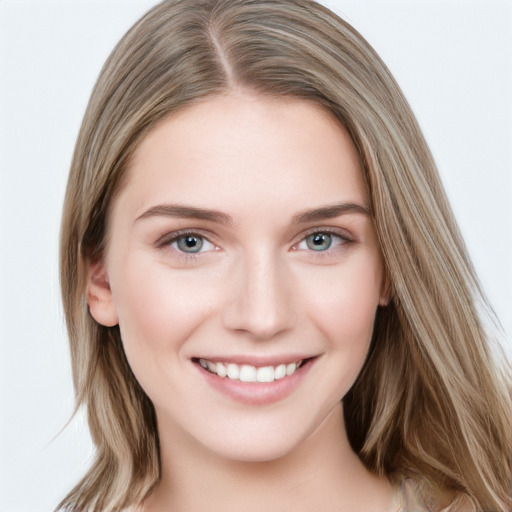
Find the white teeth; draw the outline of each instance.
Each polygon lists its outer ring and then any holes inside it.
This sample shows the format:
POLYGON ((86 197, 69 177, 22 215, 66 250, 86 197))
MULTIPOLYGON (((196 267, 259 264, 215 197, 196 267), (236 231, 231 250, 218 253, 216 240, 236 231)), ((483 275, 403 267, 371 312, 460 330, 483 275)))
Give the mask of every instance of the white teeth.
POLYGON ((287 376, 292 375, 295 371, 297 368, 297 364, 295 363, 289 363, 286 367, 286 372, 287 376))
POLYGON ((269 383, 291 375, 302 365, 303 361, 286 364, 281 364, 274 366, 257 367, 250 365, 238 365, 234 363, 229 363, 215 362, 202 358, 197 361, 204 368, 220 377, 227 377, 233 380, 238 380, 242 382, 252 382, 269 383))
POLYGON ((224 364, 222 363, 217 363, 216 365, 216 369, 215 374, 216 372, 218 376, 222 377, 226 377, 227 373, 227 370, 224 364))
POLYGON ((274 368, 271 366, 266 366, 268 367, 264 367, 258 368, 257 372, 256 377, 257 382, 273 382, 275 377, 274 374, 274 368))
POLYGON ((231 363, 227 365, 227 376, 231 379, 238 379, 240 374, 240 370, 238 366, 238 365, 231 363))
POLYGON ((245 382, 256 382, 257 372, 256 368, 254 366, 244 365, 243 365, 240 370, 239 379, 240 381, 245 382))
POLYGON ((274 373, 274 379, 281 379, 285 377, 286 375, 286 366, 285 364, 281 364, 275 368, 274 373))

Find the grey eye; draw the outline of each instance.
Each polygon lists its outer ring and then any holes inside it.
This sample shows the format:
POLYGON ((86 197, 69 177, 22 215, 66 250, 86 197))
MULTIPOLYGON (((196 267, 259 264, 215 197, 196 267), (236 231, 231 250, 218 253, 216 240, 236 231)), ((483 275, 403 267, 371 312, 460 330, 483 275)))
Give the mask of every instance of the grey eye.
POLYGON ((315 233, 308 236, 305 240, 307 248, 311 250, 318 251, 324 251, 330 248, 332 244, 332 235, 328 233, 315 233))
POLYGON ((202 248, 204 243, 202 238, 197 236, 191 235, 187 235, 179 238, 175 242, 178 249, 183 252, 188 253, 195 253, 200 252, 202 248))

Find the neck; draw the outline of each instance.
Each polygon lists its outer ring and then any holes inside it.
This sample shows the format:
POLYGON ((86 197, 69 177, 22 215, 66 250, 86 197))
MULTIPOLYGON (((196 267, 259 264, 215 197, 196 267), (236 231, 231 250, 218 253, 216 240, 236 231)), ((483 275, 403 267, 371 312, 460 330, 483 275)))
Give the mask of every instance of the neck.
POLYGON ((182 510, 206 511, 217 510, 227 511, 296 510, 332 510, 335 503, 336 510, 387 511, 392 509, 392 491, 387 481, 368 472, 351 448, 347 438, 340 404, 304 442, 290 453, 278 459, 264 462, 249 462, 228 460, 193 443, 183 442, 177 447, 175 435, 173 443, 160 426, 162 474, 160 483, 144 508, 147 512, 182 510))

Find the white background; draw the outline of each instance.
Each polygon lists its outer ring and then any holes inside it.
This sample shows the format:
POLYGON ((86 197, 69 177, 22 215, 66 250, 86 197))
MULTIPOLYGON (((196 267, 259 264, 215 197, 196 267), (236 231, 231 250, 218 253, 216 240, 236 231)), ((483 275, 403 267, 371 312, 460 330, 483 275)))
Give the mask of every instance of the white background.
MULTIPOLYGON (((92 448, 83 419, 80 415, 57 437, 73 409, 71 374, 58 289, 57 248, 61 205, 73 146, 91 88, 111 48, 134 21, 156 2, 148 0, 75 1, 71 0, 0 0, 0 512, 51 510, 86 469, 92 448)), ((360 30, 386 61, 412 104, 432 149, 477 270, 490 299, 507 332, 512 333, 512 207, 512 0, 332 0, 325 2, 360 30)), ((511 353, 510 335, 506 346, 511 353)))

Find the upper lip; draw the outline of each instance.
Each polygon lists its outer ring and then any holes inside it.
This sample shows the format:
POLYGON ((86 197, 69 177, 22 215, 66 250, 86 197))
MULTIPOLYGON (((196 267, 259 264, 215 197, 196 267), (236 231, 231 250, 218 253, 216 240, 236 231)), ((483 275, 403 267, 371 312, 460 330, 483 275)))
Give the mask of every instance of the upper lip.
POLYGON ((280 364, 287 364, 317 357, 317 355, 305 354, 285 354, 281 355, 228 355, 224 356, 214 355, 203 355, 192 358, 195 360, 203 359, 217 363, 233 363, 239 365, 249 365, 257 367, 272 366, 276 366, 280 364))

